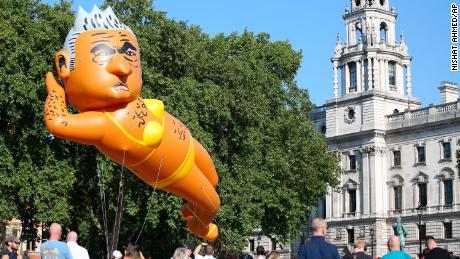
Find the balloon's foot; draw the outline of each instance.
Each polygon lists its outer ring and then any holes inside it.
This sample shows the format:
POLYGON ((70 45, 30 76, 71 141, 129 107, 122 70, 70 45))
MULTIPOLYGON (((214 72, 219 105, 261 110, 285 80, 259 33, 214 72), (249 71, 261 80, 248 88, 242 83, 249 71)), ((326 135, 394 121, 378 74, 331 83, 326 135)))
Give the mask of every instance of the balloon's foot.
POLYGON ((214 224, 211 223, 209 226, 209 230, 208 232, 203 238, 207 240, 212 241, 216 239, 218 235, 218 227, 214 224))
POLYGON ((181 212, 182 216, 185 220, 189 222, 192 221, 193 217, 193 213, 190 207, 189 206, 188 202, 187 204, 183 205, 181 209, 181 212))
POLYGON ((216 239, 218 235, 218 228, 215 224, 211 223, 207 226, 209 227, 201 228, 197 228, 196 229, 197 225, 195 225, 191 222, 189 222, 189 228, 191 231, 192 232, 201 237, 209 241, 212 241, 216 239))

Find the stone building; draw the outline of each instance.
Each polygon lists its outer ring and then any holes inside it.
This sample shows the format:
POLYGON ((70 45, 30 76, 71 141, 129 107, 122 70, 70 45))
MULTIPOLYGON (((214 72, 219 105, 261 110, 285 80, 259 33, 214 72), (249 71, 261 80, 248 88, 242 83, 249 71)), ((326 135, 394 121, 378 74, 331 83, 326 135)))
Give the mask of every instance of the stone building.
MULTIPOLYGON (((452 82, 440 82, 441 104, 420 108, 421 101, 412 95, 411 72, 411 57, 402 34, 397 41, 395 28, 397 15, 387 0, 351 0, 351 9, 345 11, 346 34, 343 40, 339 34, 334 55, 331 60, 333 65, 333 98, 310 114, 318 131, 323 132, 330 149, 336 151, 341 159, 342 176, 339 190, 330 189, 330 194, 320 201, 318 215, 324 217, 329 223, 328 239, 342 249, 349 247, 355 240, 363 239, 372 245, 367 252, 380 256, 387 252, 386 241, 393 232, 396 217, 400 215, 408 234, 406 241, 406 251, 415 257, 419 251, 419 241, 428 235, 434 236, 440 245, 455 253, 460 254, 460 184, 455 155, 460 135, 460 103, 458 99, 458 85, 452 82)), ((292 244, 293 250, 297 251, 299 240, 292 244)))

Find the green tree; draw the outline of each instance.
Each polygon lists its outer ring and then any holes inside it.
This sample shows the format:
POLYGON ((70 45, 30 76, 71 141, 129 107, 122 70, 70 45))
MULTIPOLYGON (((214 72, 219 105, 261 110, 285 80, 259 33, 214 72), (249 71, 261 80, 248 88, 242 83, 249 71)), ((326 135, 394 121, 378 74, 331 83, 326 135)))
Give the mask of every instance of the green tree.
MULTIPOLYGON (((220 228, 220 234, 214 245, 222 252, 242 249, 247 236, 256 228, 284 242, 299 234, 299 227, 305 223, 317 198, 326 194, 327 186, 338 184, 337 157, 329 153, 323 135, 316 134, 308 113, 312 106, 307 91, 299 88, 294 79, 300 65, 301 53, 293 50, 288 41, 272 42, 268 33, 254 34, 246 30, 241 34, 219 35, 212 37, 202 32, 200 28, 166 18, 165 14, 153 9, 151 0, 109 0, 104 5, 111 5, 119 17, 134 30, 141 48, 144 87, 142 97, 163 99, 168 111, 182 120, 211 154, 220 177, 218 190, 223 204, 215 220, 220 228)), ((104 229, 112 230, 117 206, 118 189, 122 168, 101 155, 93 148, 49 137, 43 122, 43 102, 46 96, 44 82, 46 71, 53 69, 54 54, 61 46, 73 20, 70 4, 63 2, 53 7, 31 0, 3 0, 0 12, 0 42, 4 48, 0 49, 0 152, 0 188, 4 197, 12 197, 0 201, 0 215, 3 219, 18 217, 32 234, 22 239, 38 238, 32 229, 35 224, 61 221, 67 228, 80 232, 80 240, 94 257, 102 257, 105 252, 104 229), (104 218, 102 204, 106 205, 106 213, 104 218)), ((152 188, 139 180, 131 173, 125 172, 125 193, 118 248, 137 240, 142 244, 145 254, 158 258, 170 256, 177 245, 196 238, 188 232, 179 212, 183 202, 180 198, 152 188)))

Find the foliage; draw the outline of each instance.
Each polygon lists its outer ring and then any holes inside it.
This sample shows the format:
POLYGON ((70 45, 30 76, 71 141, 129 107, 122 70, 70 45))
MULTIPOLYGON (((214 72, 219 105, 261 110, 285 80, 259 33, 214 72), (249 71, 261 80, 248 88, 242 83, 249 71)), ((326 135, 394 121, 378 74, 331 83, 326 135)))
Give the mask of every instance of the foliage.
MULTIPOLYGON (((317 198, 325 194, 328 185, 337 185, 337 158, 328 151, 322 135, 317 135, 307 113, 312 107, 307 92, 296 85, 294 78, 300 64, 301 53, 294 51, 288 42, 271 42, 268 33, 254 34, 247 31, 241 34, 209 36, 198 27, 168 19, 164 14, 153 9, 152 1, 110 0, 104 5, 111 5, 122 20, 134 30, 141 47, 144 85, 142 97, 164 99, 168 111, 182 120, 212 155, 220 178, 218 190, 223 204, 215 221, 220 226, 220 236, 214 245, 221 251, 240 250, 246 243, 245 239, 255 228, 282 241, 287 241, 299 234, 299 227, 305 223, 317 198)), ((0 200, 0 216, 4 219, 15 217, 30 225, 58 221, 80 233, 80 241, 94 257, 102 257, 105 250, 103 215, 101 205, 105 201, 107 205, 108 230, 112 227, 117 202, 119 174, 122 168, 99 154, 92 148, 49 137, 42 121, 45 95, 44 76, 52 67, 54 54, 61 46, 74 18, 68 3, 63 2, 53 7, 31 0, 3 0, 0 12, 0 44, 5 47, 0 49, 0 150, 0 189, 5 199, 0 200)), ((128 172, 126 176, 124 217, 121 228, 119 245, 134 242, 139 235, 145 254, 158 258, 167 258, 183 241, 194 239, 188 232, 179 212, 183 202, 179 197, 151 188, 128 172)), ((22 239, 31 239, 25 233, 22 239)))

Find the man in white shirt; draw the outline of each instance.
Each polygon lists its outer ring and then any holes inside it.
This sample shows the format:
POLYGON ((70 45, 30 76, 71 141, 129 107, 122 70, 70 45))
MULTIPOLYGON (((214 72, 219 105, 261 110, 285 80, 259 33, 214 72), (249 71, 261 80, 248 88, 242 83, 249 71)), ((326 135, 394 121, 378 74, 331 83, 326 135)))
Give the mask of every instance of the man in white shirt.
POLYGON ((213 256, 214 252, 214 248, 210 245, 206 243, 201 243, 195 248, 194 253, 194 258, 197 259, 217 259, 213 256), (202 247, 204 247, 205 252, 205 256, 200 255, 200 252, 202 247))
POLYGON ((67 244, 74 259, 89 259, 89 255, 87 249, 77 244, 77 242, 78 236, 76 232, 72 231, 68 233, 67 238, 67 244))

